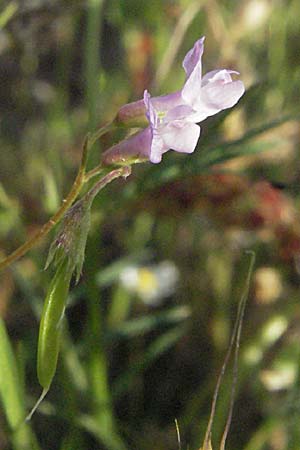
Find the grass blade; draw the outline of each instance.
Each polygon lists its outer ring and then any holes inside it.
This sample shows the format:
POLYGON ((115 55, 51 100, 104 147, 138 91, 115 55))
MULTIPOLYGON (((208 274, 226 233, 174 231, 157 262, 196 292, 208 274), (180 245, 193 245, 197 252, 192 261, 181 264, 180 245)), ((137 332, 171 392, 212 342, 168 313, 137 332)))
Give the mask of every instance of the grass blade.
POLYGON ((0 397, 9 428, 12 435, 12 440, 14 449, 19 450, 37 450, 39 447, 32 433, 30 426, 24 422, 26 414, 22 389, 22 382, 21 382, 15 357, 8 337, 3 319, 0 318, 0 397))

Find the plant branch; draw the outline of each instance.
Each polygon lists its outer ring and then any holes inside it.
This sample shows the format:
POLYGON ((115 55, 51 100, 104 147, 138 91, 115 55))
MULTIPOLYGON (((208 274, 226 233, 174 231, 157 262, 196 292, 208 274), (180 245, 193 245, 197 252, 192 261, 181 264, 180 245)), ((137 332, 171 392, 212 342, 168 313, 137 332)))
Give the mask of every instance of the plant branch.
MULTIPOLYGON (((85 183, 90 177, 85 178, 88 155, 89 150, 96 141, 104 134, 112 129, 112 125, 108 124, 92 134, 88 134, 84 141, 81 162, 76 178, 68 195, 62 202, 62 204, 56 213, 42 226, 40 230, 36 233, 23 244, 15 250, 8 256, 0 262, 0 270, 1 270, 7 267, 24 255, 32 248, 39 243, 39 241, 45 237, 60 220, 76 199, 85 183)), ((91 176, 93 176, 99 173, 99 169, 98 172, 91 176)))

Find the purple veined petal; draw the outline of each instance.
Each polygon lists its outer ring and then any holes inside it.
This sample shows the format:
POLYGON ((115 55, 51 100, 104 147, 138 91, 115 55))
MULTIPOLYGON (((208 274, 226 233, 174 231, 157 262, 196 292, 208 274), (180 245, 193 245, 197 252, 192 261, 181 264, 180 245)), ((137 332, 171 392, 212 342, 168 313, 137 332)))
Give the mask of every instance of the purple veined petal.
POLYGON ((204 43, 205 37, 203 37, 198 40, 197 40, 192 49, 189 50, 184 59, 182 64, 184 69, 186 73, 187 78, 190 78, 189 77, 196 66, 196 65, 200 64, 201 67, 201 59, 204 49, 204 43))
POLYGON ((161 133, 161 136, 166 147, 175 151, 185 153, 192 153, 195 149, 198 140, 200 135, 200 128, 198 125, 184 121, 176 121, 171 123, 164 127, 161 133))

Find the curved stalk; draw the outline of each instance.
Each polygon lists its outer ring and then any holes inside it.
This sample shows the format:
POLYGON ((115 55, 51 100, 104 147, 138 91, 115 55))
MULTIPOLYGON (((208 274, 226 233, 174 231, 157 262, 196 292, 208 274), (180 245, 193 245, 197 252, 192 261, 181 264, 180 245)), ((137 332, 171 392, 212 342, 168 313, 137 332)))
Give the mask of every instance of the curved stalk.
POLYGON ((85 183, 91 177, 86 177, 86 167, 89 150, 92 146, 102 135, 111 130, 113 126, 112 124, 108 124, 95 132, 95 133, 87 135, 84 142, 83 147, 81 163, 75 180, 69 193, 63 201, 61 206, 55 214, 42 226, 40 230, 14 251, 0 262, 0 270, 1 270, 7 267, 24 255, 49 233, 52 229, 60 220, 76 199, 85 183))

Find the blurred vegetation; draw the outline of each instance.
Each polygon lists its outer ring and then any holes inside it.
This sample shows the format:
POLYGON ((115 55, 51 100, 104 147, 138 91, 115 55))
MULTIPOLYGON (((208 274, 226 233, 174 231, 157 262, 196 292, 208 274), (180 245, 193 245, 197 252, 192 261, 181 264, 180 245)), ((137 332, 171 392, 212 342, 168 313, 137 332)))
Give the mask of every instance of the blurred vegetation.
MULTIPOLYGON (((300 236, 299 107, 300 67, 299 62, 300 0, 243 0, 239 1, 193 0, 11 0, 0 4, 0 254, 8 254, 44 223, 59 206, 77 171, 84 134, 112 119, 120 105, 140 98, 146 87, 154 96, 178 89, 183 81, 182 58, 198 37, 205 35, 204 72, 222 67, 238 70, 248 90, 236 107, 204 122, 198 148, 193 155, 166 154, 160 166, 145 164, 135 167, 129 180, 115 182, 102 192, 94 205, 83 275, 80 283, 72 288, 65 324, 59 366, 51 391, 30 423, 14 430, 40 394, 35 368, 38 326, 43 300, 53 272, 43 271, 50 239, 46 240, 1 275, 0 296, 1 325, 0 330, 0 449, 107 449, 170 450, 178 447, 174 419, 178 419, 183 449, 198 449, 202 442, 210 409, 211 398, 233 324, 237 303, 245 284, 248 262, 244 251, 251 248, 256 254, 256 265, 242 340, 236 402, 227 450, 300 450, 300 374, 299 370, 300 304, 300 236)), ((232 376, 230 371, 223 383, 213 430, 213 448, 217 450, 227 414, 232 376)), ((97 164, 100 152, 122 137, 116 133, 105 136, 93 149, 89 164, 97 164)))

